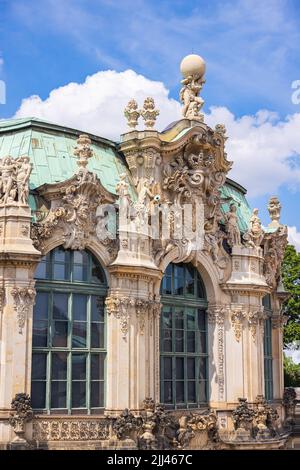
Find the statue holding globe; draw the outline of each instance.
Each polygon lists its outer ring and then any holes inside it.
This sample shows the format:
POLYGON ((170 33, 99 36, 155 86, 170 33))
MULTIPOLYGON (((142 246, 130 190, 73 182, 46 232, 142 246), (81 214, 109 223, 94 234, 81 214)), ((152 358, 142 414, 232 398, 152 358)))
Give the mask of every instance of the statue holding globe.
POLYGON ((182 61, 180 67, 181 72, 184 78, 181 82, 183 86, 180 92, 180 99, 183 104, 182 114, 186 118, 194 120, 203 121, 203 116, 199 113, 204 103, 204 101, 199 95, 205 81, 204 77, 205 69, 205 62, 199 55, 192 54, 185 57, 182 61))

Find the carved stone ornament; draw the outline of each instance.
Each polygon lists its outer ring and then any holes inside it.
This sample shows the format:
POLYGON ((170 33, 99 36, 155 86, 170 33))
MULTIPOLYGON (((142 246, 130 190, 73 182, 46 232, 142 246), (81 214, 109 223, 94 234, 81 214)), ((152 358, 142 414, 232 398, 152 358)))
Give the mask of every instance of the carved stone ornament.
POLYGON ((238 398, 239 404, 236 408, 232 413, 232 417, 233 423, 236 431, 235 440, 245 440, 251 438, 251 434, 254 415, 254 411, 250 408, 246 398, 238 398))
POLYGON ((251 218, 250 217, 249 227, 248 231, 243 235, 243 240, 245 241, 245 245, 248 247, 259 247, 262 243, 264 236, 264 231, 263 231, 260 219, 258 216, 258 209, 254 209, 251 218))
POLYGON ((279 416, 275 408, 269 405, 265 399, 262 395, 257 395, 254 405, 254 419, 253 423, 254 427, 254 434, 257 440, 261 440, 266 439, 273 437, 277 434, 277 423, 279 416))
POLYGON ((241 237, 240 230, 238 224, 238 217, 236 212, 237 210, 236 205, 232 203, 231 202, 229 211, 224 215, 227 235, 227 239, 229 246, 234 247, 232 246, 237 246, 241 245, 241 237))
POLYGON ((128 103, 124 110, 124 114, 128 122, 128 126, 133 129, 135 129, 138 124, 138 120, 140 116, 140 111, 138 111, 138 105, 135 99, 131 99, 128 103))
POLYGON ((17 314, 17 321, 19 329, 19 333, 22 334, 30 308, 33 306, 35 298, 36 292, 34 288, 29 286, 30 287, 15 287, 11 290, 11 294, 13 298, 14 302, 14 308, 17 314))
POLYGON ((281 204, 279 200, 276 196, 274 196, 270 198, 268 205, 268 209, 271 220, 271 222, 269 225, 270 228, 277 228, 281 225, 280 222, 281 204))
POLYGON ((185 57, 181 63, 180 69, 184 77, 181 81, 182 87, 180 91, 180 100, 183 104, 182 113, 184 117, 193 120, 203 121, 203 115, 200 115, 200 111, 204 104, 204 100, 199 95, 205 82, 204 76, 205 70, 205 61, 199 56, 191 55, 186 57, 185 57))
POLYGON ((87 166, 89 158, 93 157, 93 152, 90 146, 91 146, 91 140, 88 135, 84 134, 81 134, 77 140, 77 146, 75 147, 74 154, 77 158, 77 164, 80 168, 85 169, 87 166))
POLYGON ((55 184, 47 184, 40 187, 37 190, 43 198, 51 202, 51 206, 47 215, 42 221, 32 224, 31 237, 36 248, 43 252, 47 243, 50 238, 62 238, 64 241, 64 248, 83 250, 89 241, 93 238, 104 245, 110 253, 114 254, 116 246, 116 242, 105 228, 102 218, 97 213, 97 209, 101 204, 103 208, 106 203, 114 203, 116 198, 103 187, 95 174, 90 172, 86 168, 87 162, 91 155, 87 136, 80 136, 77 142, 77 146, 75 152, 78 157, 78 161, 79 169, 73 177, 63 182, 55 184))
POLYGON ((246 316, 246 313, 243 306, 231 306, 230 309, 230 315, 231 321, 234 331, 236 340, 239 342, 241 338, 242 332, 243 322, 246 316))
POLYGON ((28 205, 29 189, 29 180, 32 168, 29 157, 24 156, 14 159, 8 156, 0 160, 0 205, 10 206, 11 205, 17 205, 26 206, 28 205))
POLYGON ((110 424, 109 420, 104 418, 98 419, 92 418, 88 419, 72 418, 65 419, 63 418, 53 418, 49 419, 37 418, 33 420, 33 439, 40 442, 55 441, 92 441, 105 440, 109 438, 109 428, 110 424))
POLYGON ((264 318, 264 308, 262 307, 253 307, 255 308, 250 308, 247 315, 248 321, 249 326, 253 340, 254 341, 256 340, 257 332, 257 330, 261 324, 264 318))
POLYGON ((281 273, 281 267, 287 242, 287 235, 288 235, 286 226, 281 225, 275 232, 270 233, 266 233, 264 239, 264 260, 263 271, 268 285, 273 288, 276 288, 277 284, 280 279, 281 273))
POLYGON ((282 403, 284 407, 285 413, 285 424, 289 426, 295 424, 295 412, 297 400, 296 401, 297 395, 297 394, 294 388, 292 387, 286 387, 284 390, 283 399, 282 403))
POLYGON ((224 362, 225 352, 225 344, 224 346, 225 338, 224 321, 227 310, 227 306, 210 306, 208 312, 208 322, 217 325, 217 348, 218 354, 217 371, 218 391, 218 395, 219 401, 224 401, 225 385, 225 377, 224 370, 225 366, 224 362))
POLYGON ((13 427, 14 431, 17 436, 16 440, 20 440, 24 441, 25 429, 25 423, 31 421, 33 418, 33 413, 32 409, 30 396, 24 393, 16 394, 11 403, 11 408, 12 412, 10 413, 9 422, 12 427, 13 427))
POLYGON ((288 316, 284 315, 274 315, 276 316, 272 316, 272 328, 275 329, 283 329, 283 327, 287 324, 288 318, 288 316))
POLYGON ((159 114, 159 110, 155 108, 155 106, 154 99, 150 97, 147 97, 144 102, 143 107, 140 111, 140 115, 141 115, 145 122, 146 129, 151 129, 155 126, 156 119, 159 114))
POLYGON ((137 317, 139 328, 139 332, 142 336, 145 331, 145 324, 147 315, 149 315, 151 320, 152 316, 156 317, 160 313, 161 305, 158 301, 151 299, 146 299, 130 297, 120 297, 110 296, 105 299, 106 307, 107 311, 109 315, 114 315, 120 322, 121 330, 123 334, 123 338, 125 339, 127 335, 129 326, 129 321, 131 314, 135 311, 137 317))

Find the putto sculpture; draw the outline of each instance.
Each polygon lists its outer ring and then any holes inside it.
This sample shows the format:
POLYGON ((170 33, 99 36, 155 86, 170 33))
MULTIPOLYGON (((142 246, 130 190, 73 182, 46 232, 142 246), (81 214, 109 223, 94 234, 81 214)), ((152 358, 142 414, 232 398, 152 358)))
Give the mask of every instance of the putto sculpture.
POLYGON ((203 116, 199 113, 204 104, 204 100, 199 95, 205 81, 204 76, 206 66, 204 61, 199 55, 192 54, 185 57, 180 64, 180 69, 184 78, 181 82, 183 86, 180 91, 180 100, 183 104, 182 113, 184 117, 193 120, 203 121, 203 116))
POLYGON ((8 156, 0 160, 0 205, 27 205, 29 193, 29 187, 28 183, 32 168, 29 157, 24 156, 14 159, 8 156))

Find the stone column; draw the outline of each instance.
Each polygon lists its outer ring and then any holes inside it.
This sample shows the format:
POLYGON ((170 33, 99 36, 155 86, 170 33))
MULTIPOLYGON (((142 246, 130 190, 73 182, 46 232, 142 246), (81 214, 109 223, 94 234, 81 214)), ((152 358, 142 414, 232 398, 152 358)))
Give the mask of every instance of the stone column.
POLYGON ((107 395, 106 410, 107 414, 116 413, 127 408, 131 410, 138 410, 142 408, 142 402, 146 397, 150 397, 159 402, 159 319, 160 307, 159 298, 154 295, 154 282, 160 277, 159 270, 133 266, 121 266, 115 264, 109 268, 111 277, 111 285, 106 304, 108 316, 107 327, 107 395))
POLYGON ((0 271, 1 293, 0 328, 0 443, 5 445, 14 438, 14 431, 9 425, 9 414, 12 400, 18 392, 30 395, 31 371, 32 325, 32 310, 35 298, 34 279, 34 272, 41 255, 33 246, 30 236, 31 210, 25 205, 7 205, 0 206, 0 271))

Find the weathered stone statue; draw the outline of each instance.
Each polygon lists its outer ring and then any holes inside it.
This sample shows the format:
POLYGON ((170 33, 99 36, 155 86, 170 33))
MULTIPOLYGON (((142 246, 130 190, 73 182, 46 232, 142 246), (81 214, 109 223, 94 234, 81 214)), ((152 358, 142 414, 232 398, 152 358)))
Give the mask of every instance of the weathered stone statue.
POLYGON ((200 56, 194 55, 189 55, 182 60, 180 67, 181 71, 184 77, 181 82, 183 86, 180 91, 180 100, 183 104, 182 112, 183 116, 189 119, 202 121, 203 117, 199 113, 204 104, 204 100, 199 95, 205 81, 203 77, 205 70, 205 62, 200 56))
POLYGON ((15 205, 27 205, 29 193, 29 179, 32 168, 29 157, 21 157, 14 159, 8 156, 3 159, 0 163, 0 203, 4 205, 10 204, 15 205))
POLYGON ((271 220, 271 222, 269 225, 270 228, 278 228, 280 225, 280 221, 281 205, 279 199, 275 196, 274 196, 270 198, 268 205, 268 209, 271 220))
POLYGON ((232 413, 232 417, 234 425, 236 430, 236 434, 235 439, 238 440, 250 440, 251 436, 252 425, 254 416, 254 410, 250 409, 246 398, 239 398, 239 404, 236 409, 232 413))
POLYGON ((231 203, 230 205, 230 209, 225 215, 225 220, 226 228, 228 239, 228 243, 231 247, 241 245, 240 236, 240 230, 238 224, 238 217, 236 213, 237 209, 235 205, 236 204, 231 203))
POLYGON ((246 245, 250 247, 260 246, 263 240, 264 235, 264 231, 263 231, 260 219, 258 216, 258 209, 254 209, 252 213, 252 215, 250 219, 248 233, 244 234, 243 238, 246 242, 246 245))

